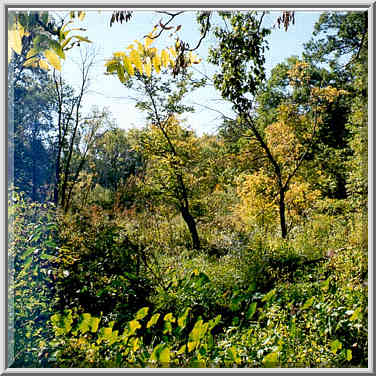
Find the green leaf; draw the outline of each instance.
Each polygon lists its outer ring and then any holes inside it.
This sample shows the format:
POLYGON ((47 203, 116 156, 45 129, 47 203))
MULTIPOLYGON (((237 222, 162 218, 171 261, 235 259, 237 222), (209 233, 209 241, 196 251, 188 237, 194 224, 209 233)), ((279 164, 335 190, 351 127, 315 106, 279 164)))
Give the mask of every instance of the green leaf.
POLYGON ((267 368, 271 368, 276 367, 279 365, 278 358, 278 354, 277 352, 273 352, 266 355, 262 361, 263 365, 267 368))
POLYGON ((21 259, 24 259, 31 255, 36 249, 36 247, 30 247, 22 254, 21 259))
POLYGON ((307 309, 311 307, 314 301, 314 297, 312 297, 308 299, 304 304, 302 308, 302 310, 307 309))
POLYGON ((136 331, 137 329, 141 328, 141 327, 140 323, 136 320, 133 320, 128 323, 130 330, 130 335, 133 335, 136 331))
POLYGON ((188 352, 190 352, 194 350, 198 344, 198 342, 196 341, 189 341, 188 344, 188 352))
POLYGON ((351 349, 347 349, 346 352, 346 359, 347 361, 351 361, 352 359, 352 353, 351 349))
POLYGON ((251 319, 256 311, 257 306, 257 302, 253 302, 249 307, 246 314, 246 318, 249 320, 251 319))
POLYGON ((331 352, 334 354, 336 354, 338 350, 340 350, 342 347, 342 343, 337 339, 331 342, 331 352))
POLYGON ((91 41, 85 37, 79 36, 80 35, 77 35, 73 36, 73 37, 80 40, 81 41, 87 42, 88 43, 92 43, 92 41, 91 41))
POLYGON ((178 318, 178 327, 182 329, 186 326, 187 318, 188 314, 191 309, 190 307, 187 307, 185 311, 182 316, 178 318))
POLYGON ((276 289, 273 289, 267 293, 262 299, 261 301, 263 302, 268 301, 275 295, 276 291, 276 289))
POLYGON ((140 320, 144 318, 148 313, 149 309, 149 307, 144 307, 142 308, 136 313, 135 320, 140 320))
POLYGON ((157 323, 158 320, 160 316, 160 313, 155 313, 157 314, 154 314, 148 322, 146 326, 148 328, 149 328, 157 323))
POLYGON ((170 351, 168 347, 167 346, 163 348, 163 349, 159 354, 159 360, 163 365, 168 366, 170 362, 170 351))
POLYGON ((90 330, 91 318, 91 314, 89 313, 84 313, 80 316, 80 320, 78 324, 77 329, 79 331, 83 334, 90 330))
POLYGON ((65 59, 65 54, 62 48, 62 47, 57 41, 49 39, 49 47, 52 48, 61 59, 65 59))
POLYGON ((236 350, 235 346, 231 346, 233 347, 228 348, 227 353, 232 361, 236 363, 236 364, 240 364, 241 363, 241 359, 236 350))
POLYGON ((32 256, 29 256, 26 260, 24 264, 23 270, 26 271, 28 270, 31 264, 33 259, 32 256))
POLYGON ((163 334, 171 333, 172 331, 172 327, 171 322, 167 321, 166 323, 165 321, 164 327, 163 334))
POLYGON ((172 313, 169 313, 164 316, 164 321, 175 322, 176 320, 174 316, 173 317, 172 313))
POLYGON ((351 321, 358 320, 356 319, 361 319, 362 317, 362 312, 361 314, 362 308, 360 307, 358 307, 354 312, 349 319, 351 321))
POLYGON ((94 317, 92 317, 91 320, 90 324, 91 330, 92 333, 96 333, 97 332, 100 320, 100 318, 94 317))
POLYGON ((321 283, 321 288, 323 291, 327 291, 329 288, 330 282, 330 278, 327 278, 326 280, 321 283))
POLYGON ((125 74, 123 66, 120 64, 118 64, 117 67, 117 72, 120 82, 124 83, 126 81, 125 78, 125 74))

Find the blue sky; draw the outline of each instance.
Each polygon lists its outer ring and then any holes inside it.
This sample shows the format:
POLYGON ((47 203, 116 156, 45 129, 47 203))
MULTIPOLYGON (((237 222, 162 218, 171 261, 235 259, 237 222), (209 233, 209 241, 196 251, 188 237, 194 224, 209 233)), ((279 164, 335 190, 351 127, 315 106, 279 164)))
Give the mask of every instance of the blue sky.
MULTIPOLYGON (((134 13, 130 22, 121 24, 114 23, 110 28, 109 23, 111 11, 87 11, 85 20, 76 25, 86 28, 87 32, 79 32, 87 37, 94 43, 90 44, 97 50, 97 60, 91 75, 90 91, 85 100, 85 109, 89 110, 92 106, 107 107, 115 121, 121 128, 142 127, 145 123, 145 115, 135 108, 134 95, 120 83, 116 77, 105 75, 105 62, 114 52, 123 50, 136 39, 141 40, 164 15, 148 11, 138 11, 134 13)), ((295 19, 295 25, 291 25, 288 32, 278 28, 274 29, 270 37, 269 49, 266 54, 266 68, 268 72, 276 65, 292 55, 301 55, 304 45, 311 37, 314 25, 320 14, 319 12, 296 12, 295 19)), ((209 110, 208 107, 220 110, 228 116, 232 115, 231 106, 222 100, 216 91, 212 88, 204 88, 187 97, 187 103, 196 106, 196 112, 188 116, 186 124, 199 134, 206 133, 214 133, 220 124, 217 112, 209 110)), ((176 19, 175 25, 182 24, 179 36, 184 40, 197 41, 199 37, 199 32, 193 13, 186 13, 176 19)), ((68 83, 75 87, 79 84, 79 75, 78 66, 73 62, 79 60, 79 51, 76 47, 70 51, 63 65, 63 76, 68 83)), ((198 55, 204 58, 210 45, 214 41, 210 38, 206 38, 198 51, 198 55)), ((213 68, 204 62, 195 66, 198 70, 209 75, 213 72, 213 68)), ((173 41, 166 33, 165 37, 158 40, 156 46, 160 47, 171 45, 173 41)), ((273 25, 279 13, 273 12, 265 16, 265 24, 273 25)))

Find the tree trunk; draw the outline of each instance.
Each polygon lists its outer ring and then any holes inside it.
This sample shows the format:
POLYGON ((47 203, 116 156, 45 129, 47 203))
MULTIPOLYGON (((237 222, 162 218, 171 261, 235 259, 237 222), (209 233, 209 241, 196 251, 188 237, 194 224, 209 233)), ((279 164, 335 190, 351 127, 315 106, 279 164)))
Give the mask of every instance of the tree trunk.
POLYGON ((282 236, 284 239, 287 237, 287 230, 285 214, 285 190, 282 188, 280 188, 280 194, 279 207, 280 221, 282 236))
POLYGON ((189 212, 188 208, 184 207, 181 210, 182 216, 188 227, 192 238, 193 248, 196 249, 200 249, 200 242, 197 230, 196 223, 193 216, 189 212))

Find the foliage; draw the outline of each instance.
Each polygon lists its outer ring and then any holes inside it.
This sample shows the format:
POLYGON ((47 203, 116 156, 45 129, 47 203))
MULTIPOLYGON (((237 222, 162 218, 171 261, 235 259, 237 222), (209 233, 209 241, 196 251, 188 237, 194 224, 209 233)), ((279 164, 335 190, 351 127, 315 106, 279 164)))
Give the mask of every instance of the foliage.
MULTIPOLYGON (((63 61, 66 57, 65 52, 81 42, 92 43, 87 38, 80 35, 69 35, 72 31, 81 30, 86 30, 81 28, 66 28, 74 22, 71 20, 60 25, 53 19, 48 12, 10 12, 8 20, 8 63, 11 61, 13 52, 19 55, 26 54, 18 64, 20 68, 30 66, 48 70, 52 68, 61 71, 61 58, 63 61)), ((85 16, 85 12, 79 11, 78 19, 82 20, 85 16)))
MULTIPOLYGON (((59 62, 52 54, 61 50, 49 40, 67 41, 66 28, 40 12, 16 13, 17 19, 10 32, 15 78, 14 138, 9 143, 11 155, 15 151, 15 183, 9 201, 9 320, 10 362, 12 367, 109 368, 200 367, 237 368, 364 368, 368 364, 367 170, 367 32, 365 12, 324 13, 317 24, 314 39, 305 46, 304 58, 291 57, 274 68, 267 80, 264 67, 271 28, 264 26, 267 12, 199 12, 200 39, 196 47, 179 38, 180 26, 168 26, 180 13, 160 12, 164 16, 152 32, 123 52, 116 52, 106 64, 107 73, 120 80, 125 93, 136 92, 136 108, 146 113, 146 122, 136 129, 122 130, 114 124, 108 111, 95 109, 84 116, 83 102, 93 55, 81 55, 81 90, 77 93, 64 82, 62 75, 45 73, 41 59, 36 67, 23 65, 36 38, 48 38, 38 51, 56 68, 59 62), (196 108, 186 103, 186 97, 212 80, 219 93, 234 106, 235 118, 226 117, 217 134, 198 135, 183 118, 196 108), (208 60, 214 64, 214 74, 199 80, 188 55, 213 31, 208 60), (175 39, 174 48, 156 50, 153 43, 167 29, 175 39)), ((275 24, 286 29, 295 22, 295 13, 284 11, 275 24)), ((132 12, 114 11, 111 22, 128 21, 132 12)), ((86 12, 72 10, 68 17, 82 20, 86 12)), ((64 46, 72 46, 81 38, 75 37, 64 46)))
POLYGON ((56 300, 54 292, 55 288, 58 241, 57 236, 56 210, 53 205, 33 203, 28 200, 21 194, 13 192, 10 198, 8 213, 8 219, 10 226, 8 259, 10 270, 8 275, 10 312, 9 323, 9 350, 11 355, 10 364, 14 367, 39 367, 44 365, 44 349, 52 337, 52 333, 47 325, 50 316, 54 311, 54 304, 56 300))

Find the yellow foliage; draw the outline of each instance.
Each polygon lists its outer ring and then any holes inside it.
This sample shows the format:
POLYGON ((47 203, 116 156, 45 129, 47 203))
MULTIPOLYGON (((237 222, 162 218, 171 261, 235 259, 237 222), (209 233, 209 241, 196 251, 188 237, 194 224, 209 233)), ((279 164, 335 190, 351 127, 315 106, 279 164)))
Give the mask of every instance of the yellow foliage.
POLYGON ((59 71, 61 70, 61 65, 60 60, 56 53, 52 50, 46 50, 44 53, 45 56, 49 64, 59 71))
MULTIPOLYGON (((234 207, 234 212, 246 226, 251 226, 255 224, 262 226, 273 225, 279 223, 279 198, 277 182, 273 177, 270 177, 262 168, 250 175, 242 176, 239 181, 237 191, 240 199, 240 203, 234 207)), ((285 195, 285 204, 288 217, 287 219, 290 226, 298 223, 303 220, 308 211, 315 203, 320 198, 321 194, 319 190, 312 190, 310 186, 307 182, 296 180, 290 184, 289 189, 285 195)))

